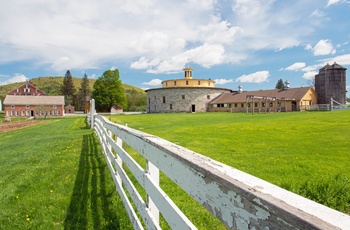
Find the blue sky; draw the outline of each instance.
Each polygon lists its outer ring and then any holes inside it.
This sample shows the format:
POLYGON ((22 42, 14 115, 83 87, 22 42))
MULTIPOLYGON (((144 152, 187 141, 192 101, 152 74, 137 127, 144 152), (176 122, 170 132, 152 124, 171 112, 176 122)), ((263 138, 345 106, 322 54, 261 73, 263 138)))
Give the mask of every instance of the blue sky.
MULTIPOLYGON (((0 85, 11 83, 44 76, 63 76, 69 68, 74 77, 82 77, 85 73, 91 78, 98 78, 105 70, 118 68, 122 82, 141 88, 158 88, 162 80, 183 78, 183 68, 188 65, 193 68, 193 78, 216 80, 216 86, 236 90, 239 84, 245 90, 274 89, 278 79, 288 80, 292 87, 309 86, 312 79, 319 69, 327 63, 337 62, 350 70, 350 0, 297 0, 293 1, 277 0, 113 0, 75 0, 13 0, 0 2, 0 85)), ((347 85, 350 97, 350 74, 348 70, 347 85)))

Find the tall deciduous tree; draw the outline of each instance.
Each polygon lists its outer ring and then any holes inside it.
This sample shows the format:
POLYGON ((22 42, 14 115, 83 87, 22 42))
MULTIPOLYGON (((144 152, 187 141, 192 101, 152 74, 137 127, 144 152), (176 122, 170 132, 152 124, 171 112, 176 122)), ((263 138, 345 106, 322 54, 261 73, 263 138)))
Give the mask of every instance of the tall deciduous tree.
POLYGON ((279 89, 283 89, 284 88, 284 84, 282 79, 279 79, 277 83, 276 82, 276 87, 274 88, 279 89))
POLYGON ((79 104, 78 108, 79 110, 83 110, 85 109, 86 97, 89 96, 90 96, 91 92, 89 84, 89 80, 87 74, 85 73, 83 78, 81 82, 81 86, 79 90, 78 97, 79 104))
POLYGON ((63 83, 60 90, 62 95, 65 96, 65 103, 66 105, 73 104, 75 96, 75 92, 76 92, 73 82, 73 79, 71 74, 69 70, 67 70, 67 71, 64 78, 63 83))
POLYGON ((96 105, 96 109, 100 111, 106 111, 110 112, 110 110, 113 106, 117 106, 121 108, 126 108, 127 102, 121 80, 119 78, 119 73, 118 69, 114 70, 108 70, 104 72, 102 76, 97 79, 93 87, 92 98, 94 98, 96 105))

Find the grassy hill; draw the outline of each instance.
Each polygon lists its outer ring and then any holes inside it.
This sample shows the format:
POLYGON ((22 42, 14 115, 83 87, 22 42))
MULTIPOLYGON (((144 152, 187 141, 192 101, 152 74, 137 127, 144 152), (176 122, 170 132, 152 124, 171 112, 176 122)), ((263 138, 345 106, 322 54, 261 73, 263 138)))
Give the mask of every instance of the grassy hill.
MULTIPOLYGON (((128 102, 128 108, 125 109, 128 111, 144 111, 146 107, 146 93, 141 89, 127 84, 123 84, 124 89, 128 102)), ((50 96, 60 95, 59 91, 61 86, 63 82, 64 77, 56 76, 49 76, 45 77, 34 78, 30 81, 37 86, 36 87, 43 91, 50 96)), ((26 83, 21 81, 20 83, 16 83, 0 86, 0 99, 3 100, 7 94, 12 90, 26 83)), ((82 78, 77 78, 73 77, 73 81, 76 91, 80 89, 82 78)), ((94 79, 89 79, 89 84, 91 91, 96 80, 94 79)))

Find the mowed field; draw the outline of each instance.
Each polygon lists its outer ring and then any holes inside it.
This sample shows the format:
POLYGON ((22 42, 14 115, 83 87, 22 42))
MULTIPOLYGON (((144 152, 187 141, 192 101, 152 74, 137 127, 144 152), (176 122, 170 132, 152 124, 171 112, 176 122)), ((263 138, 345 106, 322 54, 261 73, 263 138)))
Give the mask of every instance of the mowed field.
POLYGON ((27 229, 132 229, 131 223, 120 199, 115 190, 115 186, 112 180, 97 138, 91 129, 86 126, 85 118, 74 118, 48 119, 42 123, 29 127, 7 132, 0 132, 0 230, 27 229))
MULTIPOLYGON (((312 112, 257 114, 253 115, 224 113, 164 114, 151 114, 107 116, 112 121, 158 136, 224 163, 341 211, 350 214, 350 138, 350 111, 335 111, 333 112, 312 112)), ((46 122, 33 126, 0 134, 0 229, 133 229, 128 217, 117 193, 100 148, 97 138, 86 124, 85 118, 68 117, 70 118, 50 119, 46 122)), ((161 186, 199 229, 225 229, 218 221, 183 194, 172 182, 161 176, 161 186)), ((168 229, 167 225, 161 217, 161 228, 168 229)))
POLYGON ((350 214, 350 111, 334 111, 332 112, 299 112, 289 113, 251 114, 216 113, 148 114, 128 116, 124 115, 108 117, 113 121, 155 135, 243 171, 338 210, 350 214))

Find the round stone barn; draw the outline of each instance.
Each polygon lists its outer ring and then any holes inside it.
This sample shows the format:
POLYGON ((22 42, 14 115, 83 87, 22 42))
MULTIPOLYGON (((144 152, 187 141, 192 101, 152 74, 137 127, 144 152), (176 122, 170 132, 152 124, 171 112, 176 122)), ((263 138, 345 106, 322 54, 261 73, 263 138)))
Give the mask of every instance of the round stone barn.
POLYGON ((184 112, 209 112, 209 103, 214 99, 223 93, 231 92, 231 89, 217 88, 215 86, 215 81, 210 79, 192 79, 192 72, 193 68, 183 68, 184 72, 184 79, 179 79, 167 80, 162 82, 162 88, 146 89, 147 97, 147 113, 152 113, 184 112))

